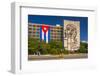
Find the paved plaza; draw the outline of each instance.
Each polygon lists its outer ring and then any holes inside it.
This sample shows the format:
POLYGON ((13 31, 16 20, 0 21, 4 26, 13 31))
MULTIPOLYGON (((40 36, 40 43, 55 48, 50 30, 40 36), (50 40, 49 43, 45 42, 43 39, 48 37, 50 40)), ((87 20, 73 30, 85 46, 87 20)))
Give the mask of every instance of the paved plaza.
POLYGON ((62 55, 39 55, 41 56, 35 55, 30 55, 28 56, 28 60, 31 60, 29 61, 34 60, 47 60, 60 59, 75 59, 84 58, 88 58, 88 56, 85 52, 85 54, 80 54, 82 53, 78 54, 74 54, 62 55))

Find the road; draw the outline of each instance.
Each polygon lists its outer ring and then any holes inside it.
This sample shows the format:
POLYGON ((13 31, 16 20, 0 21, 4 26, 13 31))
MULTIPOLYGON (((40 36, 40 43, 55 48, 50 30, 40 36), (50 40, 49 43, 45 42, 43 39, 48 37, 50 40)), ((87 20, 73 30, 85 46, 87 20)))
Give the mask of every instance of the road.
POLYGON ((35 55, 30 55, 28 56, 28 60, 32 61, 33 60, 46 60, 59 59, 73 59, 84 58, 88 58, 88 54, 69 54, 67 55, 39 55, 41 56, 35 55))

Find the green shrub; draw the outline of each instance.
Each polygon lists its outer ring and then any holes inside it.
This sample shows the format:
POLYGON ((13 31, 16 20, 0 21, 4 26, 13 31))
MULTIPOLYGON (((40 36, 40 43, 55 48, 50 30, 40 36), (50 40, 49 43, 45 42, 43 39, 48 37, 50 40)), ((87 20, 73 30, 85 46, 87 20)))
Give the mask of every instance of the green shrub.
POLYGON ((68 54, 68 50, 63 50, 63 52, 62 50, 63 54, 68 54))
POLYGON ((36 51, 34 48, 28 48, 28 54, 34 54, 36 51))
POLYGON ((58 53, 57 49, 53 48, 48 52, 53 55, 57 55, 58 53))
POLYGON ((44 55, 49 53, 48 52, 47 50, 43 50, 39 52, 44 55))

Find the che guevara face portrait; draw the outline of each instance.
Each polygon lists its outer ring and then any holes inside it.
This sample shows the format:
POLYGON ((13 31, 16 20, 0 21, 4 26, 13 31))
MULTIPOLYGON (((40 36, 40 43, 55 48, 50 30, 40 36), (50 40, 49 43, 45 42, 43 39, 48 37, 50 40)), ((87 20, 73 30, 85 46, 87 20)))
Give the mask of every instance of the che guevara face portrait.
POLYGON ((67 24, 65 28, 66 28, 64 31, 64 38, 70 39, 68 38, 75 40, 75 39, 77 35, 77 30, 74 24, 68 24, 68 26, 67 24))

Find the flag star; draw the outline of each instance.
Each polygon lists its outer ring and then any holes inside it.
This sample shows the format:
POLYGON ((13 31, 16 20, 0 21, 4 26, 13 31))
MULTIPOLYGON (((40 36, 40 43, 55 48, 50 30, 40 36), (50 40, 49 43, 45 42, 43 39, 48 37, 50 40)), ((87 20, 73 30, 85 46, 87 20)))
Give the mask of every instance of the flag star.
POLYGON ((43 29, 46 30, 46 28, 43 29))

